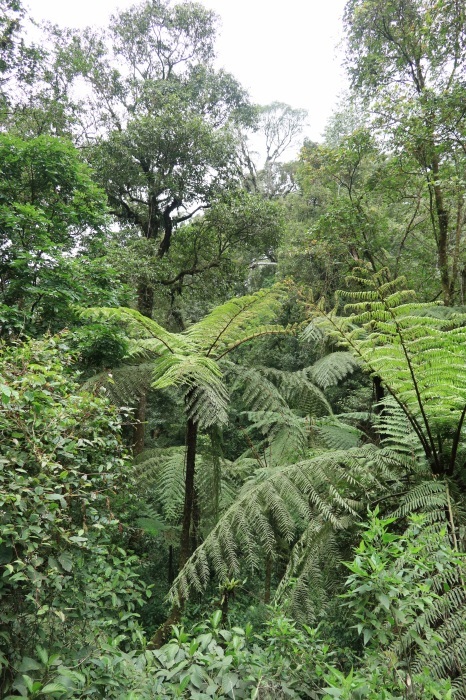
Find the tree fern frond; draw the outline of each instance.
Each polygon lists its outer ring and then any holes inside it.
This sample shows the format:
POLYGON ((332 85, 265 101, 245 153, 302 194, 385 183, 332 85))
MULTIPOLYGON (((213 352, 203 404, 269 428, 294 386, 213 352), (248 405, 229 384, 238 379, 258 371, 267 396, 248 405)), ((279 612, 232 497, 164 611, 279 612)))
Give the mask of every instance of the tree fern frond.
POLYGON ((145 459, 143 452, 135 467, 136 474, 143 483, 150 486, 153 499, 159 504, 161 511, 166 522, 175 523, 179 521, 183 510, 184 496, 184 473, 185 447, 175 447, 160 450, 145 459))
POLYGON ((312 372, 312 368, 309 368, 294 372, 288 372, 271 368, 263 368, 259 370, 276 385, 288 406, 308 414, 319 415, 326 415, 332 413, 332 409, 321 388, 309 380, 309 376, 312 372))
POLYGON ((417 435, 410 424, 406 419, 405 413, 398 403, 391 396, 385 398, 376 408, 378 412, 374 414, 372 419, 374 427, 381 437, 381 444, 387 447, 410 456, 421 465, 425 462, 425 453, 417 435))
POLYGON ((327 575, 328 563, 332 561, 332 568, 337 571, 337 563, 343 560, 345 553, 338 545, 335 531, 330 524, 317 518, 310 521, 298 542, 293 548, 285 573, 277 589, 274 599, 277 604, 285 606, 294 619, 302 623, 314 624, 325 608, 334 589, 327 575))
POLYGON ((318 385, 321 389, 325 389, 331 386, 335 386, 361 366, 358 360, 349 352, 340 351, 331 353, 316 361, 312 366, 305 370, 312 382, 318 385))
MULTIPOLYGON (((276 287, 269 290, 261 290, 252 295, 234 298, 217 307, 200 321, 193 325, 186 331, 186 335, 204 355, 218 357, 224 354, 233 346, 246 335, 253 333, 258 329, 269 324, 276 316, 280 306, 280 301, 283 296, 283 291, 276 287)), ((283 331, 283 327, 275 326, 277 330, 283 331)))
POLYGON ((445 509, 448 505, 447 501, 446 486, 445 482, 434 480, 426 480, 414 486, 406 493, 402 496, 400 506, 393 512, 393 517, 405 517, 413 513, 418 512, 426 513, 431 512, 440 512, 442 515, 442 520, 444 520, 445 509))
POLYGON ((325 419, 321 419, 313 426, 313 430, 324 444, 327 449, 332 450, 341 450, 354 448, 361 444, 363 439, 364 435, 359 429, 347 423, 341 422, 337 416, 325 419))
POLYGON ((125 365, 115 368, 110 371, 104 371, 87 380, 82 386, 83 390, 93 392, 104 389, 105 393, 116 406, 130 406, 137 402, 141 396, 150 386, 152 374, 152 363, 144 363, 137 365, 125 365))
POLYGON ((340 293, 340 297, 352 300, 345 308, 349 316, 341 317, 336 312, 326 313, 322 307, 316 308, 312 323, 350 351, 369 372, 380 377, 385 387, 403 410, 419 440, 435 474, 452 473, 466 413, 466 374, 463 369, 466 361, 466 323, 464 314, 456 314, 448 318, 420 315, 433 305, 415 303, 413 291, 399 289, 400 280, 382 283, 380 275, 372 279, 357 279, 366 287, 365 291, 340 293), (437 435, 448 437, 442 446, 438 444, 437 435))
POLYGON ((171 333, 151 319, 141 314, 136 310, 125 307, 109 308, 98 307, 81 309, 80 318, 102 321, 109 320, 117 323, 125 329, 129 338, 142 341, 151 341, 150 350, 156 354, 164 354, 168 352, 186 352, 195 351, 195 348, 184 335, 171 333))
POLYGON ((225 373, 227 378, 233 379, 233 383, 231 389, 231 393, 242 391, 242 401, 253 411, 279 411, 286 406, 286 401, 275 384, 269 380, 261 368, 245 367, 230 362, 221 364, 225 367, 225 373))
POLYGON ((202 544, 194 553, 174 583, 169 597, 174 601, 180 594, 186 595, 191 583, 190 572, 196 569, 198 556, 202 557, 204 567, 209 566, 221 579, 239 575, 241 543, 245 545, 248 565, 256 569, 261 560, 261 552, 272 553, 278 537, 291 541, 312 519, 317 518, 338 530, 348 525, 347 515, 355 517, 359 509, 363 508, 369 493, 375 491, 380 493, 384 488, 378 479, 376 472, 398 466, 398 455, 377 448, 371 445, 366 445, 360 448, 325 454, 294 464, 263 471, 246 483, 232 505, 224 514, 202 544))
POLYGON ((162 389, 172 386, 185 388, 187 415, 205 428, 227 422, 228 391, 222 379, 222 373, 216 362, 209 358, 198 354, 185 355, 171 354, 159 358, 154 362, 152 388, 157 389, 162 389))

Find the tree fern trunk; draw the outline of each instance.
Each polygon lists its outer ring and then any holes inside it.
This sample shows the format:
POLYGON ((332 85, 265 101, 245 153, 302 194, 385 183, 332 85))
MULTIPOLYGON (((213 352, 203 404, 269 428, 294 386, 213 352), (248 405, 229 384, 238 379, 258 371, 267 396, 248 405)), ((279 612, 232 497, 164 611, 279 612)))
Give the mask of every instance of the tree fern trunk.
POLYGON ((179 571, 183 568, 191 553, 190 540, 191 522, 192 524, 195 493, 194 488, 195 466, 198 425, 192 419, 188 419, 187 423, 186 444, 186 470, 185 483, 184 504, 181 536, 179 564, 179 571))
MULTIPOLYGON (((195 498, 195 488, 194 484, 198 426, 192 419, 188 419, 187 423, 186 438, 186 469, 184 503, 180 549, 179 564, 179 571, 183 568, 191 553, 191 542, 190 538, 195 498)), ((160 648, 168 639, 172 625, 179 623, 185 604, 185 599, 181 596, 178 603, 173 606, 167 619, 158 629, 150 641, 148 648, 160 648)))

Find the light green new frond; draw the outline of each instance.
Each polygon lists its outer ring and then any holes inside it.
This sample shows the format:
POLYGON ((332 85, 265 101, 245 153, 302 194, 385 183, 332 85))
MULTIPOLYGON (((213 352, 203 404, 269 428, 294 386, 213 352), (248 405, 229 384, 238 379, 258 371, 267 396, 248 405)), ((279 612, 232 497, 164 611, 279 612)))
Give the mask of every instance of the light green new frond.
MULTIPOLYGON (((198 347, 199 351, 208 356, 218 357, 224 355, 230 348, 235 346, 245 338, 258 333, 260 328, 267 326, 275 319, 280 306, 280 298, 283 294, 278 288, 268 290, 261 290, 252 295, 235 298, 217 307, 203 319, 189 328, 186 332, 186 336, 198 347)), ((276 330, 283 330, 280 326, 276 326, 276 330)))
POLYGON ((384 399, 378 406, 378 413, 373 416, 373 422, 374 426, 381 438, 381 442, 384 446, 400 453, 403 453, 417 461, 420 467, 426 467, 424 449, 410 423, 406 419, 406 415, 398 403, 390 396, 384 399))
POLYGON ((373 281, 367 281, 365 292, 341 293, 341 297, 350 298, 352 303, 345 307, 350 316, 341 318, 334 312, 327 314, 321 308, 316 309, 313 323, 350 351, 370 373, 379 377, 388 392, 399 404, 422 445, 426 457, 432 460, 434 473, 452 472, 466 409, 466 317, 462 314, 454 314, 447 318, 427 314, 432 305, 415 303, 411 291, 397 290, 399 280, 377 286, 373 281), (451 443, 447 448, 437 440, 438 434, 451 443), (446 465, 445 457, 451 461, 446 465))

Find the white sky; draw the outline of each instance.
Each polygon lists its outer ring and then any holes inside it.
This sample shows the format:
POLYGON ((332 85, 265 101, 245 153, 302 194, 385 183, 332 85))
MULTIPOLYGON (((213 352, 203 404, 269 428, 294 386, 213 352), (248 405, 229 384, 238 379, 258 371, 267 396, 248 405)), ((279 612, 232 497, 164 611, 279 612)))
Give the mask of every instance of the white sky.
MULTIPOLYGON (((217 43, 218 65, 232 73, 249 92, 254 102, 262 104, 278 101, 309 110, 309 119, 305 134, 313 140, 320 140, 326 123, 336 105, 338 96, 346 87, 341 53, 336 50, 342 36, 342 15, 346 0, 276 0, 274 5, 273 0, 199 0, 207 7, 214 10, 221 18, 220 34, 217 43)), ((108 17, 118 9, 124 9, 136 3, 131 0, 25 0, 34 19, 49 20, 62 26, 81 27, 88 25, 105 26, 108 17)))

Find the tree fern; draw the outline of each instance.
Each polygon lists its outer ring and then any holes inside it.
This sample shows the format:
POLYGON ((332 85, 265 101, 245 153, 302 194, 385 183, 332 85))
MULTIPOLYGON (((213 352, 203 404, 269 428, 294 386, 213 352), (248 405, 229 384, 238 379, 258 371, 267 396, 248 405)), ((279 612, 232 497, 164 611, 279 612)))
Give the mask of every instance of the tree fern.
POLYGON ((305 371, 311 381, 322 389, 337 385, 361 366, 358 361, 350 352, 342 352, 333 352, 326 355, 317 361, 305 371))
POLYGON ((399 404, 422 446, 434 474, 450 474, 454 471, 466 413, 466 374, 464 370, 466 358, 466 330, 464 314, 454 314, 447 318, 423 315, 432 305, 415 303, 413 291, 399 290, 405 280, 385 282, 382 272, 369 279, 362 273, 353 280, 365 287, 365 291, 340 293, 340 297, 351 301, 344 307, 348 316, 339 316, 336 310, 327 314, 322 305, 316 309, 312 323, 305 335, 312 338, 317 329, 328 334, 339 343, 348 348, 369 372, 380 377, 387 391, 399 404))
MULTIPOLYGON (((186 451, 184 445, 179 447, 145 450, 135 461, 134 467, 139 483, 145 485, 140 487, 140 492, 145 501, 156 505, 165 522, 176 524, 180 522, 182 516, 184 503, 185 469, 186 451)), ((206 523, 216 518, 215 500, 217 502, 218 513, 223 512, 233 501, 236 495, 237 489, 233 481, 228 478, 228 467, 229 463, 216 455, 201 452, 197 457, 198 461, 198 468, 196 478, 196 487, 198 494, 200 507, 204 511, 206 523)))

